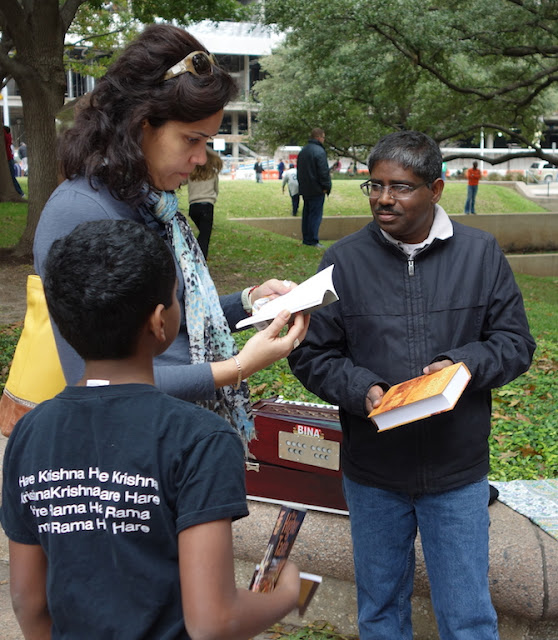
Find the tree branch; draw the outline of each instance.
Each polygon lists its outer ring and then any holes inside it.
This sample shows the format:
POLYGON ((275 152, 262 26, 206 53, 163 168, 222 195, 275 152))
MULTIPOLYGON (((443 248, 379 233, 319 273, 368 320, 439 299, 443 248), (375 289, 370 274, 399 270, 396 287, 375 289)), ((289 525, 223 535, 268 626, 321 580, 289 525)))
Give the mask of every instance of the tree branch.
POLYGON ((380 23, 372 24, 368 23, 366 27, 375 32, 388 41, 404 56, 413 63, 429 73, 451 90, 466 95, 475 95, 486 101, 497 97, 501 97, 523 88, 532 86, 550 75, 553 79, 549 82, 544 82, 540 88, 537 86, 523 99, 522 104, 528 104, 534 97, 555 80, 552 75, 558 72, 558 65, 543 69, 527 78, 505 86, 491 92, 482 91, 476 88, 461 86, 453 82, 443 74, 433 65, 425 61, 421 51, 404 47, 404 37, 393 25, 384 23, 381 27, 380 23), (394 32, 403 42, 399 41, 390 31, 394 32))
POLYGON ((80 6, 85 3, 86 0, 66 0, 60 9, 60 17, 62 22, 64 33, 66 33, 75 17, 80 6))
MULTIPOLYGON (((460 86, 446 79, 438 70, 422 61, 421 60, 421 55, 419 51, 408 51, 390 34, 385 30, 380 28, 378 24, 367 24, 366 27, 376 32, 391 43, 394 47, 414 64, 424 69, 439 80, 446 86, 454 91, 465 94, 476 95, 484 100, 491 98, 492 96, 484 93, 476 89, 472 89, 460 86)), ((391 29, 394 28, 390 25, 386 25, 391 29)))
POLYGON ((69 48, 77 46, 84 42, 85 42, 99 38, 107 37, 115 34, 123 32, 125 27, 120 28, 116 29, 103 33, 89 34, 67 46, 69 48))
POLYGON ((519 108, 524 107, 530 104, 538 94, 558 80, 558 75, 550 75, 545 82, 535 87, 532 92, 527 95, 522 101, 516 103, 516 107, 519 108))
POLYGON ((535 55, 541 55, 545 57, 556 57, 558 54, 558 46, 549 46, 545 47, 537 46, 518 45, 518 46, 504 48, 500 50, 500 53, 505 56, 512 57, 523 57, 535 55))
POLYGON ((0 0, 0 14, 2 17, 1 24, 2 22, 3 31, 8 28, 8 25, 17 24, 21 23, 24 19, 24 11, 17 0, 0 0))
POLYGON ((494 166, 514 159, 523 158, 536 157, 553 164, 558 165, 558 155, 548 154, 541 151, 529 150, 523 153, 517 152, 509 152, 495 158, 484 155, 479 152, 468 152, 464 151, 463 153, 458 152, 449 154, 443 156, 443 160, 447 162, 457 159, 468 158, 479 160, 494 166))

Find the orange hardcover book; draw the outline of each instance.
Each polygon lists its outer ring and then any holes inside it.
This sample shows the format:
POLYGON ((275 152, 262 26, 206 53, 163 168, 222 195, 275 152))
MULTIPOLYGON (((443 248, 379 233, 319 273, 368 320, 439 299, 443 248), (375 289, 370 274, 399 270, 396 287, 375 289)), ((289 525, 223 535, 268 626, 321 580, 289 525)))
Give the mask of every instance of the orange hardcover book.
POLYGON ((371 411, 368 417, 374 421, 379 431, 393 428, 453 409, 472 376, 465 364, 460 362, 444 368, 434 373, 417 377, 392 386, 385 394, 380 405, 371 411))

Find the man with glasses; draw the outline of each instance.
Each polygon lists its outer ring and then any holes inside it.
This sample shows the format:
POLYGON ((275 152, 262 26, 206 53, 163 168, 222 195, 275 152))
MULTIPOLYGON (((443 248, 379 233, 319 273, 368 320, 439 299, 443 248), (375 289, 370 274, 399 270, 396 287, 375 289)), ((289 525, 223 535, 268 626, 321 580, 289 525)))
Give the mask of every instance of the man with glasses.
POLYGON ((497 640, 497 618, 490 598, 488 578, 488 486, 491 389, 504 385, 528 369, 535 346, 529 330, 522 299, 507 260, 490 234, 452 221, 439 204, 443 189, 440 148, 430 137, 415 131, 402 131, 383 137, 372 150, 368 162, 370 179, 361 185, 375 218, 365 228, 337 242, 325 252, 320 269, 335 264, 333 278, 339 301, 313 313, 305 341, 288 357, 292 370, 305 386, 325 401, 339 406, 343 435, 342 461, 344 489, 351 520, 361 640, 412 640, 411 603, 415 561, 414 541, 419 528, 441 640, 497 640), (368 416, 390 385, 443 368, 455 362, 464 362, 472 373, 471 381, 454 410, 379 433, 368 416))
POLYGON ((325 196, 331 192, 331 179, 326 152, 323 146, 325 139, 325 132, 319 128, 314 128, 311 133, 311 137, 299 153, 297 161, 299 191, 303 199, 302 226, 302 239, 304 245, 323 248, 319 241, 319 229, 322 221, 325 196))

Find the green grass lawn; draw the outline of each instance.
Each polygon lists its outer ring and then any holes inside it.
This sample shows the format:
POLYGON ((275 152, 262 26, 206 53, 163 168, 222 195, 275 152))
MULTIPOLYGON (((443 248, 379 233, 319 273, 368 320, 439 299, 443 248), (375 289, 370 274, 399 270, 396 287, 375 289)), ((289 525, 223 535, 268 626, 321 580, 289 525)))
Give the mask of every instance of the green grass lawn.
MULTIPOLYGON (((221 179, 220 184, 220 192, 215 211, 216 222, 245 217, 291 217, 291 200, 286 189, 283 195, 281 181, 272 180, 257 184, 251 180, 239 180, 221 179)), ((543 208, 522 196, 511 187, 492 184, 488 182, 480 186, 476 202, 478 213, 510 213, 545 212, 543 208)), ((370 215, 368 199, 362 195, 359 185, 364 179, 354 179, 334 180, 331 194, 325 201, 324 216, 339 216, 370 215)), ((0 203, 3 228, 0 232, 0 248, 14 245, 24 230, 27 210, 27 204, 0 203)), ((440 204, 449 214, 462 213, 466 195, 466 184, 447 181, 440 204)), ((182 192, 181 201, 183 211, 188 209, 186 192, 182 192)), ((27 193, 27 178, 19 178, 22 187, 27 193)))
MULTIPOLYGON (((258 184, 250 180, 221 180, 219 197, 216 207, 217 215, 226 214, 229 218, 248 217, 289 217, 291 213, 291 202, 287 189, 283 195, 281 181, 271 180, 258 184)), ((522 196, 511 187, 488 183, 480 184, 476 202, 476 209, 478 214, 505 213, 545 212, 543 208, 522 196)), ((364 179, 352 179, 350 180, 334 180, 331 194, 326 200, 324 207, 324 216, 370 215, 369 201, 361 192, 359 186, 364 179)), ((439 204, 450 214, 462 213, 465 204, 467 184, 447 181, 439 204)))
MULTIPOLYGON (((558 364, 558 283, 556 278, 540 278, 518 274, 516 278, 523 293, 532 332, 538 344, 533 366, 529 372, 502 388, 494 391, 493 433, 491 437, 492 479, 506 480, 545 477, 558 477, 558 397, 555 381, 558 364)), ((298 240, 251 228, 234 221, 234 217, 283 215, 290 216, 290 197, 282 194, 279 181, 263 182, 222 180, 208 262, 214 279, 221 293, 228 293, 272 277, 288 278, 299 282, 315 274, 322 252, 311 247, 302 246, 298 240)), ((280 394, 289 399, 317 401, 293 376, 284 360, 252 376, 250 383, 253 400, 280 394)), ((339 215, 360 215, 368 213, 368 202, 358 189, 359 180, 335 180, 333 186, 333 193, 326 205, 326 215, 336 205, 339 215)), ((535 210, 534 205, 506 187, 487 183, 479 189, 500 213, 535 210)), ((27 205, 0 204, 0 246, 13 245, 23 230, 27 205)), ((17 335, 17 328, 0 326, 0 389, 4 383, 17 335)), ((453 206, 460 210, 465 194, 465 185, 448 182, 443 203, 451 213, 453 206)), ((240 346, 253 332, 249 330, 235 335, 240 346)), ((182 210, 187 210, 186 196, 181 194, 182 210)))

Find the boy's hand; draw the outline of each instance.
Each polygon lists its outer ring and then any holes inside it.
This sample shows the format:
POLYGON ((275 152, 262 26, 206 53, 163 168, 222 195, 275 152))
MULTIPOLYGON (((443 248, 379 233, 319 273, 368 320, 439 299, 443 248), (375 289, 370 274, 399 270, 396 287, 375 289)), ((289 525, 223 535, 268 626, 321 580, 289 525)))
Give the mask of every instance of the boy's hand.
POLYGON ((292 599, 292 608, 296 607, 300 591, 300 574, 296 565, 292 561, 287 560, 279 576, 274 589, 275 592, 284 594, 288 599, 289 595, 292 599))

